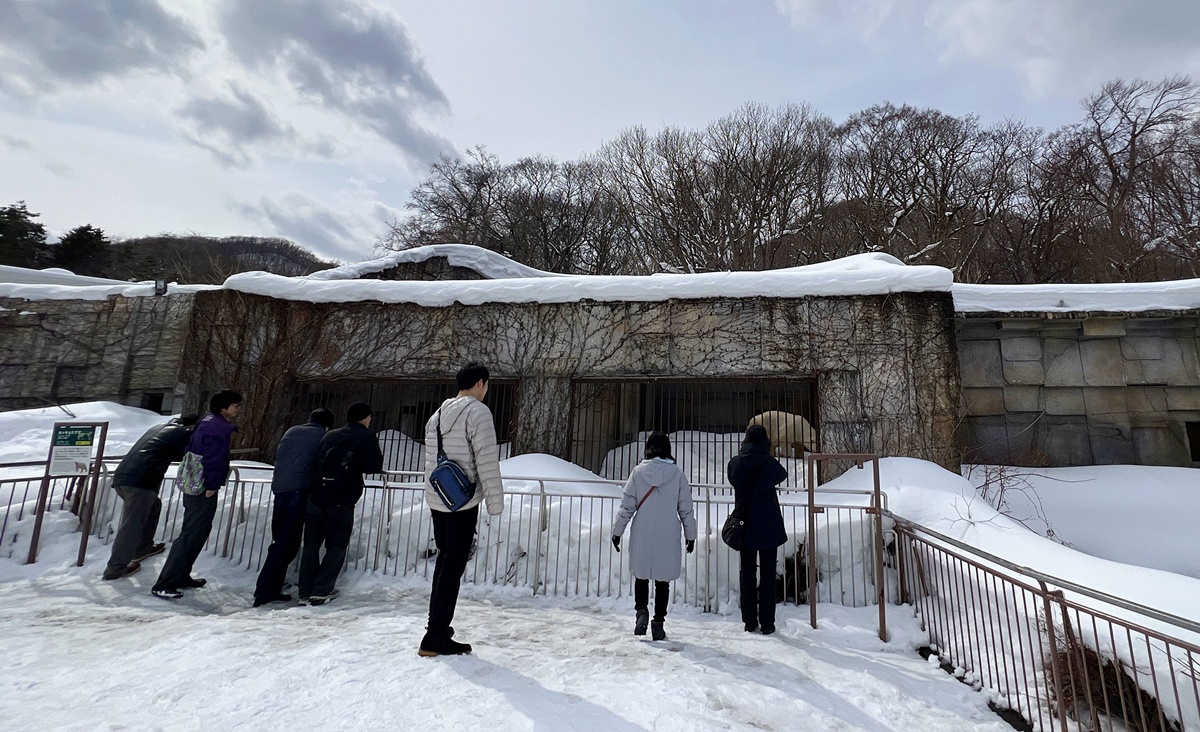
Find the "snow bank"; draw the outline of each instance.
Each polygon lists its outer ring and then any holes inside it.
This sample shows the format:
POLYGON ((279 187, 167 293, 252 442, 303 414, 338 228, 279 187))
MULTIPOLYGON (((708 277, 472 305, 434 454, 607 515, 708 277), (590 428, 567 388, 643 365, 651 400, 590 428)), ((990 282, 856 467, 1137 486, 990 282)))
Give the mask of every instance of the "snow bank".
POLYGON ((1200 309, 1200 278, 1174 281, 1138 283, 1072 284, 989 285, 957 283, 952 288, 956 312, 1132 312, 1200 309))
POLYGON ((263 272, 250 272, 232 275, 224 284, 227 289, 285 299, 313 302, 359 302, 411 303, 429 307, 491 303, 564 303, 588 300, 611 302, 654 302, 672 299, 700 299, 718 297, 762 297, 785 298, 889 294, 899 292, 950 291, 954 275, 945 268, 930 266, 907 266, 890 255, 877 253, 857 255, 819 264, 761 272, 724 272, 693 274, 659 274, 648 276, 541 276, 479 281, 432 281, 326 280, 284 277, 263 272))
POLYGON ((1200 557, 1195 536, 1196 511, 1200 504, 1200 471, 1190 468, 1120 465, 1053 468, 1033 468, 990 466, 964 466, 966 477, 979 489, 985 484, 993 506, 1003 500, 1003 512, 1040 535, 1053 531, 1054 538, 1089 555, 1118 562, 1156 569, 1200 579, 1200 557))
POLYGON ((151 427, 166 422, 170 417, 146 410, 110 402, 86 402, 53 407, 0 412, 0 462, 20 462, 47 459, 54 422, 109 422, 105 451, 106 456, 121 456, 151 427))
MULTIPOLYGON (((999 513, 978 494, 971 482, 932 463, 910 458, 884 458, 880 470, 883 490, 888 494, 890 510, 897 515, 1017 564, 1200 623, 1200 580, 1159 570, 1129 565, 1086 554, 1034 533, 1011 518, 999 513)), ((867 488, 872 484, 870 470, 850 470, 825 486, 841 488, 867 488)), ((1160 531, 1140 537, 1145 544, 1160 541, 1160 531)), ((1178 537, 1180 541, 1194 541, 1194 532, 1178 537)))

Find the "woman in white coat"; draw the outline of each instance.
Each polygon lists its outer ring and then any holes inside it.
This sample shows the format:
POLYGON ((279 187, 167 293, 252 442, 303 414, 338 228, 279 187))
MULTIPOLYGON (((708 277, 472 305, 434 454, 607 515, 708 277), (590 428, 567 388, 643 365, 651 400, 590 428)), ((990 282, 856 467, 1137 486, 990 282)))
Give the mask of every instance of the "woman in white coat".
POLYGON ((682 556, 680 542, 681 527, 689 554, 693 551, 697 533, 690 488, 687 478, 672 457, 669 439, 665 433, 656 431, 648 437, 645 448, 645 459, 634 468, 625 486, 621 504, 614 523, 612 541, 617 551, 621 552, 621 537, 632 518, 630 550, 630 570, 635 579, 635 635, 644 635, 650 619, 648 610, 649 580, 655 581, 655 613, 651 627, 653 640, 665 640, 664 624, 669 598, 669 582, 680 577, 682 556))

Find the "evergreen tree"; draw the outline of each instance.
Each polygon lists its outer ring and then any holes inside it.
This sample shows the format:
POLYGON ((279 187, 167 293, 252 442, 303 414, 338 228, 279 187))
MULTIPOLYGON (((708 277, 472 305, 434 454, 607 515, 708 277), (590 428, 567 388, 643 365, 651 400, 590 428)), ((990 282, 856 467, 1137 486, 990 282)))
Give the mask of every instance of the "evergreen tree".
POLYGON ((81 275, 100 276, 105 275, 109 251, 109 241, 102 230, 88 224, 71 229, 52 249, 50 259, 54 267, 60 267, 81 275))
POLYGON ((0 209, 0 265, 6 265, 24 267, 34 267, 44 253, 46 236, 45 227, 41 224, 34 221, 40 214, 29 212, 24 201, 18 201, 17 203, 0 209))

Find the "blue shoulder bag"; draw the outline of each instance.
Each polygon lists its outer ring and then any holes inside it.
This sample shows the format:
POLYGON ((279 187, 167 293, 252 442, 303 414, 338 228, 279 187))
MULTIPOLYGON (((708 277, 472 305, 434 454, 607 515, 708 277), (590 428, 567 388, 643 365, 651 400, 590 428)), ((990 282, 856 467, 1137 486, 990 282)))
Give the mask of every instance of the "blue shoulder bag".
POLYGON ((450 511, 458 511, 473 499, 475 492, 475 484, 471 482, 462 467, 448 457, 444 451, 442 434, 440 430, 440 409, 436 428, 437 438, 437 464, 428 479, 435 491, 450 511))

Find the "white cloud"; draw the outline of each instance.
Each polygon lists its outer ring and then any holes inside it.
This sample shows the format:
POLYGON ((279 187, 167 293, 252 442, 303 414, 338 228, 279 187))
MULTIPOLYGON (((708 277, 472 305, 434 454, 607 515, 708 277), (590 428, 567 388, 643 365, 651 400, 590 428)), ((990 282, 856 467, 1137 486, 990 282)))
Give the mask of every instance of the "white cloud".
POLYGON ((775 6, 799 31, 825 34, 839 28, 869 44, 891 38, 892 26, 911 14, 918 13, 944 65, 975 64, 1005 69, 1015 76, 1028 98, 1080 98, 1114 77, 1156 79, 1173 74, 1200 74, 1200 4, 1194 0, 1053 0, 918 0, 899 6, 892 0, 855 0, 845 3, 828 0, 775 0, 775 6))

